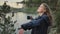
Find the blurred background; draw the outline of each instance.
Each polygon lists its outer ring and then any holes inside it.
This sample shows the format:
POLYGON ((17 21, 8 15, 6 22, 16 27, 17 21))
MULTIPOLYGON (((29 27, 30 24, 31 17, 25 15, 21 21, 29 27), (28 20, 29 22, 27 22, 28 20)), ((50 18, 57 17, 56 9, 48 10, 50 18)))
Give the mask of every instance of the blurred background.
MULTIPOLYGON (((32 16, 34 18, 38 16, 36 11, 40 4, 43 3, 47 3, 51 9, 52 14, 53 18, 53 27, 49 30, 49 34, 60 34, 60 0, 0 0, 0 34, 19 34, 19 30, 22 24, 27 23, 31 20, 29 20, 28 21, 27 16, 32 16)), ((31 34, 31 30, 28 30, 23 33, 25 34, 31 34)))

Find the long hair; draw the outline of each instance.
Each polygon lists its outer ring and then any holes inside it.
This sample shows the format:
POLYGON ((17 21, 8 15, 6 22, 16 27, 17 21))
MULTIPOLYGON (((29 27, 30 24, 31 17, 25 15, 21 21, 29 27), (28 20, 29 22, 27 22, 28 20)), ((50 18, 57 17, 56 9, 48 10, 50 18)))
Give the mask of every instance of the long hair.
POLYGON ((52 19, 51 10, 47 4, 46 3, 42 3, 46 10, 45 14, 49 17, 50 25, 52 25, 52 19))

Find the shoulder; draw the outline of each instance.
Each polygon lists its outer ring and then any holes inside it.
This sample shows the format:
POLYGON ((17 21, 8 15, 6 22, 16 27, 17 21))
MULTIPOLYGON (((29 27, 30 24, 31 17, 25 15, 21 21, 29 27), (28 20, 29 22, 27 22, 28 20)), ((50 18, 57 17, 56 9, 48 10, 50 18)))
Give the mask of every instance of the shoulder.
POLYGON ((49 17, 47 15, 43 15, 40 17, 47 18, 49 17))
POLYGON ((45 15, 40 16, 39 15, 37 19, 39 19, 44 18, 42 19, 50 18, 48 16, 44 14, 45 15))
POLYGON ((49 20, 49 17, 46 15, 43 15, 40 17, 46 20, 49 20))

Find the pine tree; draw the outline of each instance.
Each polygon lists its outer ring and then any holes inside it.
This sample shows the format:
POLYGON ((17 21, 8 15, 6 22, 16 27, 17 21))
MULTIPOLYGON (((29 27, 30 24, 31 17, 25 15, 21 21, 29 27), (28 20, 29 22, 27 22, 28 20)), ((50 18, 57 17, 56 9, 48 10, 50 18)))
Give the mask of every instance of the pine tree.
POLYGON ((1 16, 0 21, 0 26, 1 30, 0 28, 1 32, 0 33, 3 34, 11 34, 15 32, 14 25, 16 22, 15 20, 14 22, 12 21, 11 20, 14 15, 10 16, 12 17, 8 16, 6 19, 6 14, 10 12, 11 12, 11 10, 10 6, 7 5, 5 1, 2 7, 1 5, 0 14, 0 18, 1 16), (1 18, 3 18, 3 22, 5 23, 2 23, 1 18))

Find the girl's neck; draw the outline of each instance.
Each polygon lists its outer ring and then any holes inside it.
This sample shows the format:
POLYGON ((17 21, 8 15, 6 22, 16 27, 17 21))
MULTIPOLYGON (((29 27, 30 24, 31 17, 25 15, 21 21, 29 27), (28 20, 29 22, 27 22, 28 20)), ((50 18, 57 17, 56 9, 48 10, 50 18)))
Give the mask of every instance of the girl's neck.
POLYGON ((39 13, 39 16, 41 16, 45 13, 39 13))

